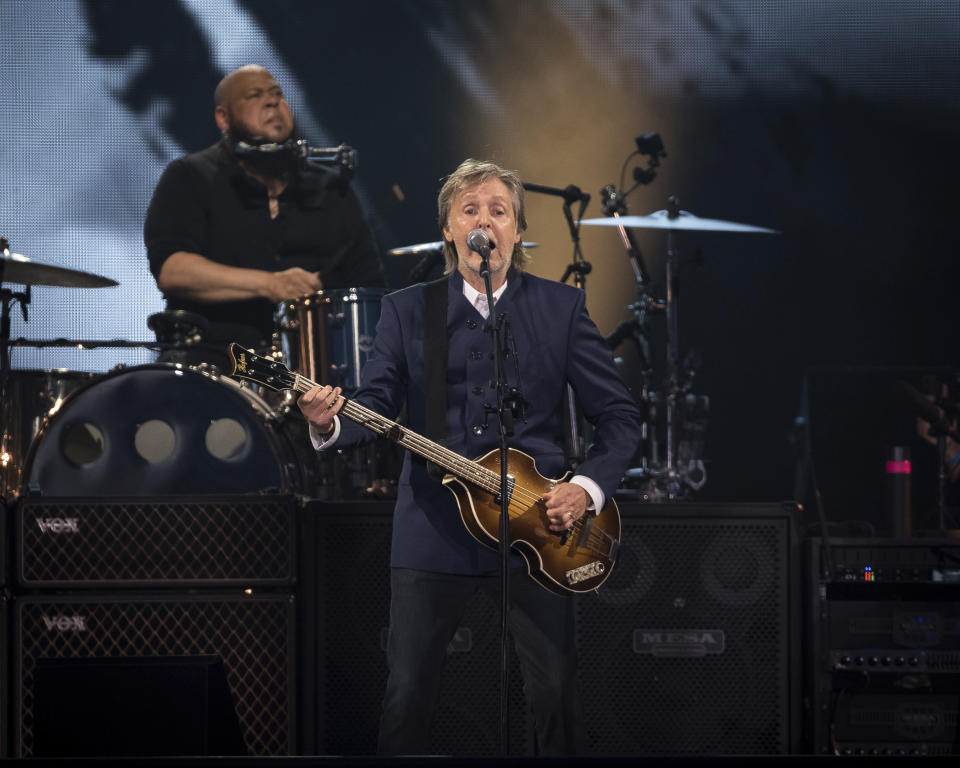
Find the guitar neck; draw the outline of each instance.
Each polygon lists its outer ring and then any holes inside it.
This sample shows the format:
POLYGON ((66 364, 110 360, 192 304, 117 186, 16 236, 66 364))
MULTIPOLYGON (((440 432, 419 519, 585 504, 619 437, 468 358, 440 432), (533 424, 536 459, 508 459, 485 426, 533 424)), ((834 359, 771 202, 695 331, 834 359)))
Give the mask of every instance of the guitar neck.
MULTIPOLYGON (((344 403, 339 414, 409 450, 459 477, 484 487, 493 492, 499 492, 500 477, 481 465, 458 454, 347 398, 341 394, 340 398, 344 403)), ((300 374, 296 374, 293 390, 303 393, 318 385, 300 374)))

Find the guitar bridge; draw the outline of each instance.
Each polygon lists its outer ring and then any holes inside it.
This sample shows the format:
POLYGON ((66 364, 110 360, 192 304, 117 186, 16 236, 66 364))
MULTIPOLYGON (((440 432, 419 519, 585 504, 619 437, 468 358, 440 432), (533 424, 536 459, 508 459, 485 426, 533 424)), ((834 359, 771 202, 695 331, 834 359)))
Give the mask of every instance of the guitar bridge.
POLYGON ((604 562, 600 561, 595 561, 568 571, 564 574, 569 585, 573 585, 589 579, 603 574, 605 570, 604 562))

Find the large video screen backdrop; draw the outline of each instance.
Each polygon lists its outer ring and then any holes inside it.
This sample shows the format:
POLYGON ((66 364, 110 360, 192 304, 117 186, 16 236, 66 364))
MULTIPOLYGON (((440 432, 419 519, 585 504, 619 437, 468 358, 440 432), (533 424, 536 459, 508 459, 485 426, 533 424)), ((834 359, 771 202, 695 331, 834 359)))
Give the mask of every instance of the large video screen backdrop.
MULTIPOLYGON (((807 369, 834 366, 954 366, 957 267, 951 175, 957 167, 960 126, 960 11, 954 0, 833 0, 826 2, 565 0, 516 2, 225 0, 0 0, 0 174, 0 230, 15 251, 44 263, 82 269, 115 279, 120 287, 103 289, 34 288, 28 323, 14 309, 13 338, 152 340, 145 318, 164 306, 146 266, 140 228, 153 186, 170 159, 216 141, 211 92, 223 74, 244 63, 262 63, 284 84, 303 136, 318 144, 347 142, 360 152, 357 186, 384 249, 438 239, 434 201, 441 177, 466 156, 488 156, 520 171, 525 180, 555 186, 578 185, 593 196, 586 217, 600 216, 599 189, 617 182, 637 135, 658 131, 667 150, 655 180, 629 196, 630 213, 645 214, 665 207, 670 194, 694 214, 776 228, 781 236, 708 233, 680 237, 680 351, 702 361, 693 388, 711 399, 706 498, 746 500, 790 497, 794 489, 790 434, 807 369)), ((581 249, 594 268, 587 278, 588 305, 603 334, 612 332, 636 297, 634 275, 614 230, 583 226, 581 249)), ((535 273, 559 279, 572 256, 570 238, 558 199, 532 194, 527 197, 535 273)), ((148 363, 154 356, 148 349, 74 350, 25 346, 14 349, 14 368, 106 371, 117 363, 148 363)), ((662 294, 666 238, 654 230, 635 231, 658 290, 662 294)), ((403 286, 416 257, 386 257, 393 287, 403 286)), ((618 348, 627 382, 637 387, 639 364, 631 347, 618 348)), ((652 320, 654 366, 663 364, 662 317, 652 320)))

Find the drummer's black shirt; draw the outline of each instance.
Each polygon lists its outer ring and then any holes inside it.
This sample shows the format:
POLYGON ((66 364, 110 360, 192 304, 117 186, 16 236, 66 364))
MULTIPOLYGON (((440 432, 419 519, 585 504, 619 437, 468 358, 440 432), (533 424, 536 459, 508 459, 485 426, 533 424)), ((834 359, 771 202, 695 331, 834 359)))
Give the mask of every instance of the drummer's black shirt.
MULTIPOLYGON (((156 279, 165 260, 177 251, 193 252, 224 265, 274 271, 297 267, 319 272, 324 289, 385 285, 380 254, 355 195, 334 172, 313 168, 298 169, 278 199, 279 216, 270 219, 266 187, 245 174, 224 141, 170 163, 161 176, 146 214, 144 237, 152 273, 156 279)), ((231 340, 249 347, 263 347, 273 334, 275 304, 264 298, 206 304, 166 294, 167 309, 191 310, 209 321, 203 345, 222 353, 231 340)), ((215 355, 211 362, 222 362, 225 356, 215 355)))

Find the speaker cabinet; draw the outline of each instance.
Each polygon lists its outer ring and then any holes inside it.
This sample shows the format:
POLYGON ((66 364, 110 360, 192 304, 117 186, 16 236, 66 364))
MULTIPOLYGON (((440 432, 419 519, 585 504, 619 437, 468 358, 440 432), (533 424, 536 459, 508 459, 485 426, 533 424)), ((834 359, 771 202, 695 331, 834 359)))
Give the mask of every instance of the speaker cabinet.
MULTIPOLYGON (((243 751, 251 755, 289 755, 296 751, 294 605, 292 596, 282 594, 254 595, 238 593, 109 593, 28 595, 14 601, 13 640, 14 670, 12 708, 14 757, 35 757, 51 722, 58 723, 65 710, 47 697, 60 695, 71 680, 70 695, 82 697, 78 707, 123 722, 121 708, 147 710, 147 699, 155 695, 169 696, 173 707, 192 707, 188 699, 203 684, 208 693, 216 683, 201 683, 184 665, 190 657, 213 657, 222 663, 229 695, 216 696, 220 707, 205 715, 210 723, 226 722, 219 732, 228 729, 232 716, 239 720, 243 751), (83 680, 90 681, 91 664, 120 664, 119 659, 127 660, 129 676, 142 678, 180 676, 186 686, 178 700, 170 690, 160 694, 145 686, 138 692, 118 684, 116 702, 105 702, 102 691, 84 691, 83 680), (165 662, 147 660, 164 656, 165 662), (235 712, 223 711, 231 703, 235 712), (58 666, 56 660, 72 661, 58 666)), ((58 754, 69 753, 69 745, 55 739, 46 743, 58 754)))
POLYGON ((8 619, 9 613, 9 602, 6 593, 0 590, 0 759, 10 757, 9 726, 9 704, 10 686, 8 661, 10 656, 8 639, 9 635, 8 619))
POLYGON ((623 504, 622 544, 613 573, 599 591, 579 597, 578 620, 581 684, 585 703, 590 752, 602 755, 731 755, 787 754, 796 751, 800 734, 801 676, 795 572, 799 573, 794 505, 623 504))
MULTIPOLYGON (((311 503, 306 511, 316 529, 318 617, 317 660, 319 701, 317 711, 318 754, 374 754, 387 671, 385 651, 389 617, 392 502, 311 503)), ((434 721, 430 754, 488 756, 499 754, 499 605, 479 593, 466 608, 461 625, 449 648, 442 675, 440 698, 434 721)), ((532 739, 519 666, 512 652, 509 697, 512 753, 529 752, 532 739)))
POLYGON ((171 587, 208 586, 276 586, 293 584, 296 577, 295 549, 297 500, 291 496, 236 496, 141 498, 118 499, 22 498, 17 509, 17 581, 24 588, 146 586, 171 587))
POLYGON ((955 539, 838 539, 830 541, 829 558, 820 538, 808 542, 808 575, 810 652, 809 683, 812 705, 809 734, 815 754, 941 757, 960 754, 960 543, 955 539))
POLYGON ((10 575, 9 571, 10 567, 8 547, 8 528, 9 522, 8 503, 6 499, 0 497, 0 587, 4 587, 9 583, 10 575))

